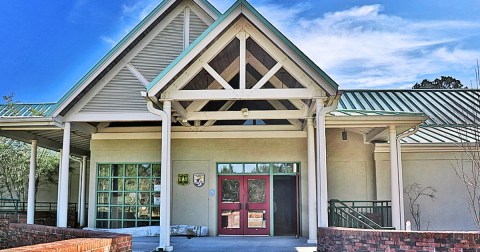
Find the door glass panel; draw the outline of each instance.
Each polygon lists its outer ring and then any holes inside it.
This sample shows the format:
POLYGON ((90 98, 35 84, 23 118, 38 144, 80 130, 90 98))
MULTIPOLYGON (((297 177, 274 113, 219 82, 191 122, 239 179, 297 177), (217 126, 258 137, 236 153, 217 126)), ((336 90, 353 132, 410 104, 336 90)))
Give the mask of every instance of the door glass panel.
POLYGON ((266 199, 266 180, 264 179, 248 179, 248 203, 265 203, 266 199))
POLYGON ((240 202, 240 181, 237 179, 226 179, 222 181, 222 203, 236 203, 240 202))
POLYGON ((221 224, 222 228, 237 229, 241 228, 240 227, 240 211, 238 210, 223 210, 221 214, 221 224))
POLYGON ((264 210, 249 210, 248 213, 248 228, 266 228, 266 220, 265 215, 266 211, 264 210))

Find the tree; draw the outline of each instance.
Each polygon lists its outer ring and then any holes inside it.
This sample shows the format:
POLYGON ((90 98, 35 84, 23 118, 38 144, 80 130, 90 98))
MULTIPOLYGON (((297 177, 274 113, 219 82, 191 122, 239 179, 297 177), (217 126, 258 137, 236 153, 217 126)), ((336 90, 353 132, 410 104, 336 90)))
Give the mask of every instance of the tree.
POLYGON ((433 81, 428 81, 430 80, 425 79, 420 83, 416 83, 413 87, 413 89, 453 89, 466 88, 468 87, 464 87, 462 83, 458 80, 450 76, 441 76, 441 79, 437 78, 433 81))
MULTIPOLYGON (((5 198, 18 199, 25 201, 28 194, 28 184, 31 149, 28 144, 6 138, 0 137, 0 198, 5 198)), ((58 170, 59 164, 59 154, 53 151, 42 148, 39 148, 37 154, 36 184, 35 193, 37 193, 39 188, 45 185, 49 185, 57 183, 58 170)), ((15 106, 18 102, 14 101, 14 93, 7 96, 3 96, 6 106, 9 110, 8 116, 17 116, 20 112, 15 106)), ((40 111, 30 110, 33 115, 41 116, 40 111)))
POLYGON ((430 186, 424 187, 420 184, 414 183, 404 188, 404 193, 407 194, 408 199, 409 203, 409 211, 413 218, 416 230, 421 230, 421 212, 420 205, 418 202, 419 198, 427 197, 432 200, 436 199, 436 195, 437 190, 433 187, 430 186))

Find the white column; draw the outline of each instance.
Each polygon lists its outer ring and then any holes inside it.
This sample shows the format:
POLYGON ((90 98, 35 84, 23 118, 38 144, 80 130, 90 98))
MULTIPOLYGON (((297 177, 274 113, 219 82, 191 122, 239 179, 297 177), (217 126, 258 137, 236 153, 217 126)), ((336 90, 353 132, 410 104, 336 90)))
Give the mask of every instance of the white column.
POLYGON ((82 161, 82 168, 80 176, 82 181, 81 185, 80 202, 79 208, 80 214, 80 219, 79 223, 80 227, 84 227, 86 224, 86 181, 87 161, 87 156, 83 156, 82 161))
POLYGON ((316 102, 316 112, 317 134, 316 138, 317 140, 317 188, 318 192, 317 195, 317 201, 318 227, 328 227, 328 203, 327 180, 327 174, 326 151, 326 143, 325 120, 325 115, 323 110, 325 109, 323 100, 319 99, 316 102))
POLYGON ((68 203, 69 167, 70 143, 70 135, 71 127, 70 122, 66 122, 64 125, 63 148, 62 155, 60 174, 59 187, 59 198, 57 204, 57 217, 58 215, 57 223, 57 227, 67 227, 68 203))
POLYGON ((57 215, 56 213, 57 220, 57 224, 58 226, 59 212, 59 204, 58 204, 60 199, 60 195, 61 181, 62 173, 61 175, 62 168, 61 170, 62 164, 62 159, 63 151, 61 148, 59 151, 60 156, 59 159, 59 165, 58 172, 59 174, 57 184, 57 215))
POLYGON ((27 224, 34 224, 35 204, 35 183, 37 160, 37 140, 32 140, 31 145, 30 169, 29 174, 28 200, 27 207, 27 224))
POLYGON ((400 205, 400 199, 399 178, 399 174, 397 153, 397 140, 396 142, 397 133, 396 129, 394 125, 392 125, 389 130, 390 136, 390 154, 391 176, 391 185, 392 205, 391 210, 392 208, 392 226, 398 230, 402 229, 401 228, 400 205))
POLYGON ((166 115, 166 120, 162 120, 162 149, 161 172, 161 195, 160 218, 160 248, 165 248, 164 251, 170 251, 174 249, 170 244, 170 233, 171 211, 171 162, 170 158, 171 130, 171 101, 163 101, 163 111, 166 115))
MULTIPOLYGON (((81 196, 82 178, 82 173, 83 165, 82 161, 78 161, 79 165, 79 170, 78 187, 77 204, 77 223, 80 223, 81 210, 80 207, 81 196)), ((75 161, 77 161, 76 159, 75 161)))
POLYGON ((308 169, 308 206, 309 228, 309 232, 308 243, 315 244, 317 243, 317 219, 316 206, 317 202, 316 199, 317 195, 316 190, 316 186, 315 157, 315 143, 314 124, 312 118, 307 118, 307 134, 308 164, 307 163, 308 169))
POLYGON ((402 157, 400 139, 397 139, 397 154, 399 177, 399 198, 400 222, 400 226, 402 230, 405 230, 405 216, 404 199, 404 195, 403 174, 403 170, 402 157))

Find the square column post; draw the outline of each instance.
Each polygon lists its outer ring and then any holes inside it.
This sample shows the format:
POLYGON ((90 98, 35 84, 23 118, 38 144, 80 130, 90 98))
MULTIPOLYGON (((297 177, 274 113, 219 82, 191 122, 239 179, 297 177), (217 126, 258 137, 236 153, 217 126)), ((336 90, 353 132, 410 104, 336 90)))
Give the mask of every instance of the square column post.
POLYGON ((84 227, 86 224, 86 181, 87 161, 87 156, 83 156, 82 159, 82 167, 80 177, 81 184, 80 191, 80 203, 79 205, 80 219, 79 223, 80 227, 84 227))
POLYGON ((57 221, 58 224, 59 214, 59 210, 58 212, 59 207, 58 203, 60 199, 60 195, 61 179, 62 174, 61 176, 62 168, 61 170, 62 165, 62 161, 63 149, 59 149, 59 156, 60 154, 59 161, 58 175, 57 188, 57 211, 56 215, 57 221))
POLYGON ((404 195, 403 174, 403 166, 402 159, 401 146, 400 139, 397 139, 397 153, 399 177, 399 198, 400 222, 400 226, 402 230, 405 230, 405 214, 404 199, 404 195))
POLYGON ((395 125, 391 125, 389 128, 390 150, 391 179, 391 184, 392 206, 392 225, 395 229, 399 230, 401 229, 400 198, 401 198, 400 194, 402 190, 400 190, 398 161, 397 142, 397 133, 395 125))
POLYGON ((309 226, 308 228, 309 232, 308 243, 315 244, 317 243, 317 206, 317 202, 316 198, 317 196, 316 187, 316 183, 315 148, 315 134, 314 123, 312 118, 307 118, 307 134, 308 164, 307 163, 308 169, 308 208, 309 226))
POLYGON ((166 116, 165 120, 162 120, 162 147, 161 170, 161 195, 160 218, 160 248, 164 249, 164 251, 172 251, 173 248, 170 244, 170 233, 171 211, 171 147, 170 149, 171 141, 171 101, 167 100, 163 102, 163 111, 166 116))
POLYGON ((57 217, 58 215, 57 223, 57 227, 67 227, 68 205, 68 193, 69 187, 68 189, 69 179, 69 166, 70 144, 70 140, 71 126, 70 122, 65 122, 64 127, 63 143, 63 147, 61 163, 61 168, 59 174, 59 196, 57 204, 57 217))
POLYGON ((37 140, 32 140, 31 143, 31 155, 30 160, 29 181, 28 193, 27 214, 27 224, 34 224, 35 204, 35 189, 36 179, 37 153, 37 140))
POLYGON ((317 197, 317 201, 318 227, 328 227, 328 203, 327 180, 326 143, 325 111, 324 102, 322 99, 317 99, 316 104, 316 109, 317 137, 316 135, 317 143, 317 188, 318 192, 317 197))

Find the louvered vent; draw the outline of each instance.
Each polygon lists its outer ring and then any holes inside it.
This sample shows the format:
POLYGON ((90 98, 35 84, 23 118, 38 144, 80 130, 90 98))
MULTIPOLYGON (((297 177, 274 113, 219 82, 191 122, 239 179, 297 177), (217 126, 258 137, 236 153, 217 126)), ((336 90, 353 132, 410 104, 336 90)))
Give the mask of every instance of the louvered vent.
POLYGON ((146 91, 146 89, 127 68, 124 68, 104 87, 82 108, 81 112, 147 112, 146 101, 141 95, 141 91, 146 91))
POLYGON ((146 79, 150 82, 164 70, 183 50, 183 32, 184 12, 182 12, 172 20, 172 22, 165 27, 147 46, 130 61, 146 79))
POLYGON ((192 11, 190 15, 190 35, 189 33, 190 40, 190 44, 202 34, 208 27, 208 25, 202 20, 192 11))

